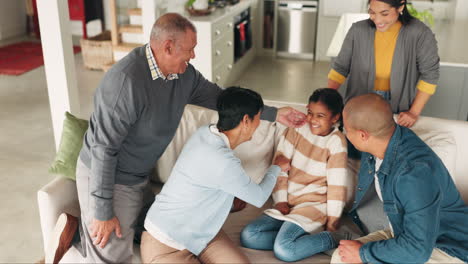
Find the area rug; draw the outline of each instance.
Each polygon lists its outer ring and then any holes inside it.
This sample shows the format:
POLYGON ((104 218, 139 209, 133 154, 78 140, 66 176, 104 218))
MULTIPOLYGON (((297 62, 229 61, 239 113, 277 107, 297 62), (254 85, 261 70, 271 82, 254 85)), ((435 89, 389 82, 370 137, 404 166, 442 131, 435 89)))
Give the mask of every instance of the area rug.
MULTIPOLYGON (((0 47, 0 74, 9 75, 20 75, 43 65, 43 59, 42 48, 41 43, 29 42, 22 42, 0 47)), ((81 51, 81 47, 73 47, 74 53, 77 53, 81 51)))

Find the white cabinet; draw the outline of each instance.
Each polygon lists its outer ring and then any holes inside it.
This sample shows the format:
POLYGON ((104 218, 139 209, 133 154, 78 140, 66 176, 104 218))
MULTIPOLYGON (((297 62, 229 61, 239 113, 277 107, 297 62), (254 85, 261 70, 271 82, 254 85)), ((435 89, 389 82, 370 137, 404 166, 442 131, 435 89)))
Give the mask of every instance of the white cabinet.
POLYGON ((208 21, 192 21, 197 29, 197 45, 195 49, 195 53, 196 57, 191 62, 195 67, 198 70, 202 73, 205 78, 222 86, 233 65, 234 59, 234 47, 233 16, 226 16, 214 22, 208 21))
POLYGON ((234 60, 234 49, 233 45, 234 40, 233 25, 233 17, 229 17, 213 25, 213 29, 212 36, 213 34, 212 51, 212 61, 211 61, 213 70, 212 81, 221 85, 224 85, 227 77, 232 69, 234 60))
MULTIPOLYGON (((251 0, 245 0, 235 5, 216 10, 213 14, 203 17, 188 17, 195 26, 197 30, 197 45, 195 49, 195 59, 191 60, 191 64, 207 79, 223 87, 229 84, 240 75, 248 63, 245 62, 252 59, 255 48, 253 48, 243 57, 234 63, 234 18, 246 9, 251 8, 251 22, 255 21, 257 9, 256 7, 257 1, 251 0)), ((252 32, 256 33, 256 24, 252 24, 252 32)))

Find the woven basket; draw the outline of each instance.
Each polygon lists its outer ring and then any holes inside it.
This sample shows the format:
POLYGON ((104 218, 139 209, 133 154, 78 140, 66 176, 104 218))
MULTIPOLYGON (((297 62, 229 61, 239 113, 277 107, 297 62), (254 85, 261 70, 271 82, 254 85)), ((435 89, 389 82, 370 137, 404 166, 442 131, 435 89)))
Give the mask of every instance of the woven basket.
POLYGON ((82 52, 83 59, 85 67, 89 69, 104 70, 106 66, 113 63, 113 55, 111 39, 111 35, 110 31, 105 31, 100 34, 96 36, 86 39, 81 39, 80 41, 82 52))

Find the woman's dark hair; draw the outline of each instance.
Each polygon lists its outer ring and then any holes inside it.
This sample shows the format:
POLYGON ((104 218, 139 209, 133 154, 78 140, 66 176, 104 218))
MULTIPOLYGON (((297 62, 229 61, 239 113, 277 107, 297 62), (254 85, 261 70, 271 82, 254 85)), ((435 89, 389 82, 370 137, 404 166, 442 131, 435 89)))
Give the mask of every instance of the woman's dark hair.
POLYGON ((311 96, 309 98, 309 103, 313 102, 315 103, 320 102, 326 106, 329 109, 333 116, 337 115, 335 114, 340 114, 339 124, 339 128, 341 132, 342 130, 342 124, 343 126, 342 117, 342 111, 344 107, 343 100, 342 96, 339 93, 336 89, 328 88, 322 88, 315 90, 311 96))
POLYGON ((254 116, 262 110, 264 105, 261 96, 257 92, 247 89, 239 87, 229 87, 221 92, 217 100, 217 109, 219 117, 217 128, 221 131, 225 131, 233 129, 239 125, 244 115, 248 115, 251 120, 253 120, 254 116))
MULTIPOLYGON (((404 7, 402 13, 403 14, 399 14, 398 20, 404 25, 408 24, 414 17, 410 14, 409 13, 407 7, 407 0, 375 0, 378 1, 383 2, 397 9, 403 5, 404 5, 404 7)), ((375 26, 374 22, 370 19, 368 19, 369 24, 373 27, 375 27, 375 26)), ((368 0, 369 5, 372 0, 368 0)))

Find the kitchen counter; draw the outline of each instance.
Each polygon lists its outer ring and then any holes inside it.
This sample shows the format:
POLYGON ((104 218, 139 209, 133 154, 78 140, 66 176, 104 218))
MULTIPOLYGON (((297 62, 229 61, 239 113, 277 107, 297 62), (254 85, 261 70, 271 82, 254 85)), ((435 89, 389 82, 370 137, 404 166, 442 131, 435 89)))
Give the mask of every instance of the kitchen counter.
MULTIPOLYGON (((468 21, 464 20, 459 21, 443 20, 436 20, 435 25, 431 28, 435 35, 438 42, 439 53, 441 65, 448 65, 466 67, 468 68, 468 36, 467 31, 468 25, 468 21)), ((354 14, 348 13, 342 15, 329 48, 327 52, 327 56, 332 57, 336 57, 340 50, 346 34, 353 23, 367 18, 369 14, 354 14)))
POLYGON ((204 22, 211 23, 219 21, 228 16, 232 15, 232 13, 239 12, 247 8, 251 5, 254 0, 241 0, 238 4, 225 6, 224 8, 216 8, 211 14, 204 16, 192 16, 187 12, 189 11, 185 11, 184 16, 188 17, 191 21, 196 22, 204 22))

